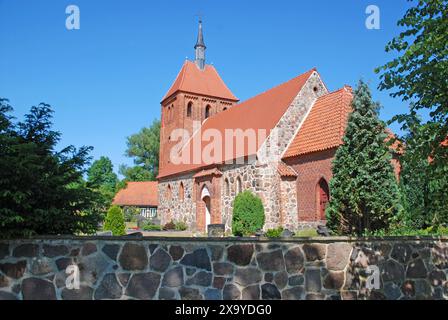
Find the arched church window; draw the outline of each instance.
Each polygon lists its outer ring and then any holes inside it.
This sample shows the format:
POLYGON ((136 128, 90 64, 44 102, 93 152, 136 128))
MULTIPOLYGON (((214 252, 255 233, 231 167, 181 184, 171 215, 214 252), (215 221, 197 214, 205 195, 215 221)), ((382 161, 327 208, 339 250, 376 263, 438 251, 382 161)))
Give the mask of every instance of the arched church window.
POLYGON ((240 177, 238 177, 236 181, 236 190, 237 194, 241 193, 242 191, 242 183, 240 177))
POLYGON ((205 109, 205 118, 206 120, 209 116, 210 118, 211 112, 211 106, 209 105, 207 105, 205 109))
POLYGON ((190 101, 187 106, 187 117, 191 117, 192 113, 192 109, 193 103, 190 101))
POLYGON ((230 195, 230 187, 228 179, 226 177, 225 182, 225 195, 228 196, 230 195))
POLYGON ((171 200, 172 194, 171 190, 171 186, 169 185, 168 184, 166 192, 166 196, 167 200, 171 200))
POLYGON ((182 181, 179 186, 179 200, 182 201, 184 200, 184 187, 182 181))

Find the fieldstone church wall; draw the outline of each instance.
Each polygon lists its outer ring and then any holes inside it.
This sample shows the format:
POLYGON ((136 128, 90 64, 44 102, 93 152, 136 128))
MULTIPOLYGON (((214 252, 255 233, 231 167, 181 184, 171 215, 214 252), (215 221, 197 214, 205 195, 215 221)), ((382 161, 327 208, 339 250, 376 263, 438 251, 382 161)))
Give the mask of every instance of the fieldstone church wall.
POLYGON ((282 240, 270 241, 251 238, 240 239, 230 238, 217 239, 197 238, 170 239, 166 238, 146 238, 134 240, 115 238, 70 238, 0 241, 0 300, 11 299, 190 299, 298 299, 332 299, 336 300, 371 299, 448 299, 448 238, 369 239, 363 240, 343 238, 332 238, 301 240, 282 240), (79 272, 80 285, 78 289, 67 288, 67 266, 75 266, 79 272), (378 269, 379 289, 366 289, 369 265, 372 270, 378 269))

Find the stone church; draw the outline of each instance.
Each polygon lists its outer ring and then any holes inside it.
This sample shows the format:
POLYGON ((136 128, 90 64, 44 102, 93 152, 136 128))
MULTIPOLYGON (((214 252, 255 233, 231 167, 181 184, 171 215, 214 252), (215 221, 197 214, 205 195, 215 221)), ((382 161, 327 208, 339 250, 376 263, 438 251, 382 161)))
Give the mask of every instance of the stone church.
POLYGON ((191 230, 206 232, 208 224, 224 224, 227 232, 231 230, 233 202, 237 194, 247 189, 261 198, 265 209, 265 229, 282 226, 292 231, 325 223, 325 209, 330 197, 329 182, 332 176, 331 164, 337 148, 341 145, 352 98, 352 89, 347 85, 338 90, 330 92, 315 68, 243 102, 234 95, 221 78, 214 66, 205 63, 205 45, 200 21, 194 61, 185 61, 175 80, 161 101, 160 157, 158 183, 159 206, 158 211, 163 224, 172 220, 186 222, 191 230), (212 152, 212 161, 202 160, 201 153, 210 153, 210 133, 223 137, 212 152), (173 155, 185 151, 197 157, 196 161, 173 161, 173 155), (172 134, 180 128, 187 133, 187 138, 179 140, 172 134), (234 134, 226 136, 229 131, 234 134))

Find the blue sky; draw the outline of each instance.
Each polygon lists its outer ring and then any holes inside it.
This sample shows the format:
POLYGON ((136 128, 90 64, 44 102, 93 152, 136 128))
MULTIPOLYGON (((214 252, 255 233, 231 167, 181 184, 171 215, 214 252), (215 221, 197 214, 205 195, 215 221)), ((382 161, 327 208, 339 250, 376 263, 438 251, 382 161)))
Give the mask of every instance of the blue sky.
POLYGON ((381 118, 385 120, 407 109, 407 104, 377 90, 378 76, 373 72, 374 68, 390 60, 393 56, 384 52, 385 44, 400 31, 395 24, 410 5, 406 0, 316 0, 312 1, 292 0, 261 1, 243 0, 175 0, 155 1, 133 0, 43 0, 37 1, 15 0, 0 0, 0 96, 9 99, 19 120, 34 105, 44 101, 55 108, 55 128, 63 133, 61 145, 92 145, 94 159, 104 155, 111 158, 117 171, 120 163, 132 164, 132 160, 125 157, 126 137, 138 131, 160 116, 160 101, 174 80, 185 58, 193 59, 196 38, 198 13, 203 16, 205 41, 207 46, 207 63, 213 63, 226 83, 236 96, 243 100, 316 67, 331 91, 347 84, 354 86, 360 77, 370 83, 374 98, 382 103, 381 118), (65 8, 71 4, 78 5, 81 15, 81 29, 69 31, 65 27, 65 8), (365 27, 366 7, 372 3, 381 9, 381 30, 369 30, 365 27))

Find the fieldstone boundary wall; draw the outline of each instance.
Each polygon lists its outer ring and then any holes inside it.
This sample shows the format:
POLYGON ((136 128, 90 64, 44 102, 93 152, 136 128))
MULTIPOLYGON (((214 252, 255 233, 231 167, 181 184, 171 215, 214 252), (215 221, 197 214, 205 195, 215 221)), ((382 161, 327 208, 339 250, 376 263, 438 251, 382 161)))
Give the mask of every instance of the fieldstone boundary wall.
POLYGON ((254 238, 164 238, 72 237, 41 237, 25 240, 0 240, 0 300, 13 299, 62 299, 66 300, 89 299, 181 299, 185 300, 218 299, 232 300, 236 299, 255 300, 282 299, 286 300, 319 299, 349 300, 360 299, 429 299, 448 300, 448 238, 423 237, 395 238, 334 238, 288 239, 271 240, 254 238), (79 271, 80 289, 70 289, 70 277, 74 278, 75 273, 69 274, 67 268, 73 264, 79 271), (366 289, 366 281, 375 277, 374 269, 378 270, 379 289, 366 289))

